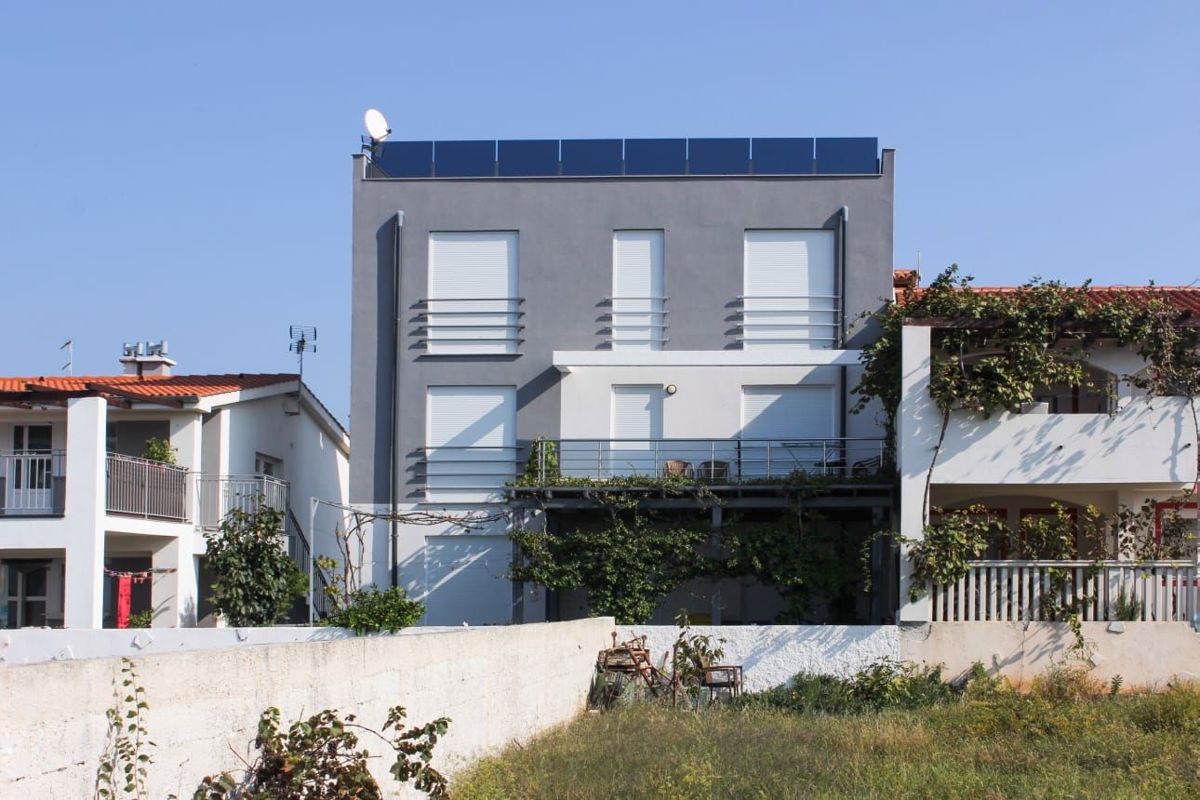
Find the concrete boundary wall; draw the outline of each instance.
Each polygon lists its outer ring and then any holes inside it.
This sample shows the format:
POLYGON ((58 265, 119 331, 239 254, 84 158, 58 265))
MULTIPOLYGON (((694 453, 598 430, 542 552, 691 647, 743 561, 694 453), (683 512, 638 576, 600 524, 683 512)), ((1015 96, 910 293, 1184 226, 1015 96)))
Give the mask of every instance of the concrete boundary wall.
MULTIPOLYGON (((391 705, 404 705, 415 725, 443 715, 452 718, 450 730, 437 747, 435 765, 449 773, 483 755, 568 721, 584 709, 598 650, 604 647, 614 623, 610 617, 567 622, 435 631, 417 629, 406 634, 145 655, 133 658, 150 706, 145 724, 157 746, 151 753, 149 796, 190 796, 203 775, 240 767, 236 752, 248 758, 259 714, 270 705, 280 707, 285 722, 329 707, 357 715, 362 723, 379 728, 391 705)), ((4 724, 0 730, 0 796, 44 799, 92 797, 95 772, 106 741, 105 710, 114 705, 122 661, 118 657, 0 666, 0 698, 4 698, 4 724)), ((371 764, 387 796, 396 796, 397 786, 386 773, 391 760, 378 757, 371 764)), ((373 753, 384 754, 378 745, 369 744, 373 753)))
MULTIPOLYGON (((743 665, 746 691, 757 691, 785 684, 797 673, 805 672, 847 677, 885 658, 896 660, 900 658, 898 631, 895 626, 813 626, 774 625, 770 626, 696 626, 691 629, 694 634, 706 634, 725 641, 722 646, 726 653, 722 663, 743 665)), ((617 631, 620 642, 645 633, 652 658, 657 665, 668 654, 679 633, 679 628, 674 626, 618 626, 617 631)))
MULTIPOLYGON (((354 638, 355 634, 348 629, 316 626, 271 626, 267 627, 225 628, 80 629, 25 629, 0 631, 0 664, 17 664, 95 658, 148 655, 270 644, 329 641, 354 638)), ((424 635, 432 632, 462 630, 461 627, 425 627, 406 629, 390 636, 424 635)))
POLYGON ((1127 688, 1161 688, 1176 680, 1200 681, 1200 636, 1189 623, 1169 622, 1081 623, 1086 649, 1082 658, 1071 651, 1076 642, 1067 622, 948 622, 900 627, 900 655, 904 660, 944 665, 947 679, 963 674, 978 660, 992 673, 1003 675, 1019 686, 1026 686, 1036 676, 1054 666, 1076 660, 1090 667, 1092 677, 1105 682, 1120 674, 1127 688))

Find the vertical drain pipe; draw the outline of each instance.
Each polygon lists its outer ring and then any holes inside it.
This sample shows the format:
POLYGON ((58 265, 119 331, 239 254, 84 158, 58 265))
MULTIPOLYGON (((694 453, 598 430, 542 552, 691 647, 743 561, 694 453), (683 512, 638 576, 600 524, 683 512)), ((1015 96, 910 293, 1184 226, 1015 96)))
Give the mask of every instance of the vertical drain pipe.
POLYGON ((404 213, 401 209, 395 214, 395 225, 393 241, 393 286, 392 343, 393 349, 389 444, 389 499, 390 567, 391 587, 400 586, 398 558, 398 523, 396 518, 398 510, 398 495, 397 484, 399 472, 398 459, 399 357, 400 352, 401 276, 401 261, 404 213))

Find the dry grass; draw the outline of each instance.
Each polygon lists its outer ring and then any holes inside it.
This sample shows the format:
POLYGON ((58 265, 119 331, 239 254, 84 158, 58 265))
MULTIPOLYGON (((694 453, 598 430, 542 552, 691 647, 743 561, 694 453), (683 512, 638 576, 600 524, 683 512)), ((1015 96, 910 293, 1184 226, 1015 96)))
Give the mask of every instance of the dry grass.
POLYGON ((695 715, 652 706, 637 706, 586 717, 527 746, 484 761, 455 781, 452 796, 466 800, 486 798, 832 798, 961 797, 984 798, 1200 798, 1200 689, 1179 688, 1160 695, 1111 698, 1058 699, 1058 687, 1039 687, 1044 693, 1024 696, 1007 690, 987 699, 959 701, 927 708, 840 716, 792 712, 764 707, 716 710, 695 715))

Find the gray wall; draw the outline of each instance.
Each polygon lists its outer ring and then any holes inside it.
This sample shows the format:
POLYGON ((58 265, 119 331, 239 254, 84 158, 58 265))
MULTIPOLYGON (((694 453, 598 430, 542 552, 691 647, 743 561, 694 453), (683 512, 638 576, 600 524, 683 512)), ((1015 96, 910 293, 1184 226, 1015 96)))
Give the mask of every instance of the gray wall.
MULTIPOLYGON (((416 456, 424 443, 426 385, 515 385, 518 389, 517 440, 558 435, 558 374, 551 364, 553 350, 591 350, 605 347, 602 301, 612 294, 612 232, 616 229, 663 229, 665 233, 665 293, 669 298, 667 350, 737 349, 736 300, 743 288, 743 231, 753 228, 837 228, 841 206, 850 208, 846 239, 846 320, 878 307, 891 295, 894 153, 884 150, 881 175, 838 176, 364 180, 362 156, 354 158, 351 502, 384 503, 388 497, 391 371, 395 363, 400 369, 399 445, 401 457, 401 502, 419 501, 422 486, 414 474, 416 456), (519 295, 524 298, 524 339, 519 356, 426 356, 416 329, 418 301, 427 296, 427 255, 429 231, 519 230, 519 295), (392 340, 394 219, 403 210, 399 347, 392 340)), ((856 329, 846 346, 859 347, 872 333, 856 329)))

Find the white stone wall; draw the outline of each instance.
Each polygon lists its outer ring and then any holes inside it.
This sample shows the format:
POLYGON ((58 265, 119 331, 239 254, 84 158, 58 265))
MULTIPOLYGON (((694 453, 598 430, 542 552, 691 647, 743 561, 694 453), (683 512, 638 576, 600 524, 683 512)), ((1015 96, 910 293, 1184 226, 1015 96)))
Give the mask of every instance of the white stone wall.
MULTIPOLYGON (((885 658, 898 660, 901 654, 896 626, 805 626, 773 625, 769 626, 695 626, 690 630, 695 634, 705 634, 724 639, 725 657, 721 663, 743 665, 746 691, 757 691, 783 685, 798 672, 805 672, 847 677, 885 658)), ((670 650, 679 633, 677 626, 619 626, 617 630, 618 642, 645 634, 652 658, 657 665, 670 650)))
MULTIPOLYGON (((437 746, 435 765, 449 773, 478 757, 572 719, 585 707, 597 652, 607 643, 611 617, 559 623, 433 631, 419 629, 397 635, 137 656, 134 660, 150 707, 145 724, 158 747, 151 752, 149 796, 190 795, 203 775, 239 767, 237 753, 247 758, 260 712, 272 705, 280 708, 285 722, 328 708, 358 715, 362 723, 378 728, 391 705, 405 705, 414 724, 445 715, 452 719, 450 730, 437 746)), ((113 705, 122 667, 119 658, 100 658, 0 667, 0 698, 4 698, 4 724, 0 729, 0 796, 44 799, 92 797, 96 769, 106 738, 105 710, 113 705)), ((373 759, 372 768, 390 798, 399 790, 387 774, 389 759, 373 759)), ((372 742, 372 753, 384 753, 372 742)))

